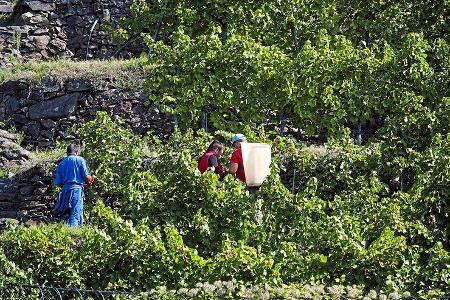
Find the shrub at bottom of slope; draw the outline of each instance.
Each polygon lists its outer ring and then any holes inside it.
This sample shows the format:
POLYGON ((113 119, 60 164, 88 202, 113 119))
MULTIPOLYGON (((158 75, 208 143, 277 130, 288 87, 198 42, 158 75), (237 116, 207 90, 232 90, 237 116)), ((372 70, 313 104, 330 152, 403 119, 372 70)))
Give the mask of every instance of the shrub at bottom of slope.
MULTIPOLYGON (((321 270, 325 269, 338 262, 329 263, 330 258, 320 254, 302 254, 294 243, 286 244, 278 250, 264 253, 242 241, 238 242, 226 241, 222 249, 212 258, 205 259, 198 255, 196 251, 185 245, 176 228, 170 225, 153 229, 141 224, 133 226, 131 222, 123 219, 110 209, 100 203, 93 208, 91 217, 96 227, 69 228, 63 225, 45 225, 38 227, 11 227, 0 236, 3 252, 0 256, 0 263, 8 268, 0 270, 0 278, 12 282, 29 282, 47 285, 107 289, 137 289, 143 291, 151 291, 156 286, 166 286, 168 290, 177 290, 177 296, 188 295, 198 282, 209 282, 224 281, 233 283, 234 290, 216 288, 211 295, 218 298, 224 295, 265 294, 276 295, 290 292, 264 286, 279 286, 283 280, 303 286, 309 281, 298 277, 290 281, 288 276, 300 276, 310 269, 310 279, 319 278, 321 270), (246 284, 262 286, 259 288, 243 288, 246 284), (191 287, 184 291, 183 287, 191 287)), ((354 269, 357 274, 362 269, 378 268, 373 270, 380 280, 392 281, 411 280, 415 277, 415 283, 420 285, 420 279, 410 273, 416 271, 430 277, 429 282, 435 288, 433 292, 445 291, 448 278, 449 253, 438 244, 432 248, 433 258, 430 264, 425 268, 420 268, 418 256, 410 255, 409 260, 405 260, 406 254, 400 250, 405 245, 402 239, 394 236, 394 232, 386 229, 367 251, 362 252, 358 262, 355 258, 342 261, 341 267, 354 269), (383 270, 390 275, 384 277, 383 270), (393 263, 389 266, 382 266, 386 263, 393 263), (399 260, 403 260, 401 265, 397 264, 399 260), (359 266, 351 265, 359 262, 359 266)), ((374 285, 365 285, 356 290, 359 294, 369 290, 374 285)), ((341 281, 352 283, 348 273, 349 281, 341 275, 341 281)), ((384 292, 392 292, 397 289, 385 287, 384 292)), ((209 291, 200 289, 196 292, 202 295, 209 291)), ((404 292, 409 290, 405 287, 397 290, 404 292)), ((168 291, 166 296, 170 299, 172 292, 168 291)), ((411 293, 416 293, 418 289, 410 289, 411 293)), ((339 293, 351 293, 348 289, 339 293)), ((153 296, 162 290, 152 292, 153 296)), ((306 291, 300 288, 301 294, 306 291)), ((328 294, 333 290, 327 289, 328 294)))
POLYGON ((182 282, 194 275, 193 273, 201 271, 205 261, 196 255, 194 251, 179 243, 181 239, 174 228, 169 226, 160 230, 156 229, 152 230, 144 226, 133 227, 130 222, 124 221, 111 212, 106 212, 101 216, 110 218, 104 221, 114 230, 108 233, 103 230, 91 227, 69 228, 63 225, 55 225, 25 228, 21 227, 10 229, 2 234, 1 241, 6 257, 17 266, 23 269, 30 270, 30 282, 49 285, 82 287, 87 288, 145 288, 163 284, 171 286, 178 282, 182 282))

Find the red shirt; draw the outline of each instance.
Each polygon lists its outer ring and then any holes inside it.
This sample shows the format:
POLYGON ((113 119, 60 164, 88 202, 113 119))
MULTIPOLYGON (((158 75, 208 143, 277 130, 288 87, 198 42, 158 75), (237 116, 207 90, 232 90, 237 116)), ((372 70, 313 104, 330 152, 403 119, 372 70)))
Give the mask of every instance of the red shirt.
POLYGON ((236 173, 236 177, 240 180, 245 183, 246 181, 244 169, 242 153, 242 151, 239 147, 239 149, 236 149, 232 154, 230 162, 238 164, 238 168, 236 173))
POLYGON ((215 173, 219 175, 221 179, 222 181, 224 177, 225 176, 223 168, 221 164, 220 164, 217 159, 217 166, 214 166, 210 165, 210 159, 213 155, 214 157, 214 153, 210 151, 211 152, 206 152, 200 159, 198 162, 198 167, 199 171, 203 174, 208 168, 209 167, 215 167, 215 173))

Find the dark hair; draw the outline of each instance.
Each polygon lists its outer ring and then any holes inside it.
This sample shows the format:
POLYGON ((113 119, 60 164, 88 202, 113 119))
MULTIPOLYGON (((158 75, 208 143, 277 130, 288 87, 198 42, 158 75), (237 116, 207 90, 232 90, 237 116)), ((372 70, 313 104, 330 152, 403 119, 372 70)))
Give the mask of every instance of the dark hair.
POLYGON ((207 151, 211 151, 217 149, 223 150, 224 149, 224 145, 220 142, 216 140, 214 140, 210 145, 207 150, 207 151))
POLYGON ((67 155, 70 155, 75 154, 80 151, 80 145, 75 144, 71 143, 73 144, 69 144, 66 151, 67 155))

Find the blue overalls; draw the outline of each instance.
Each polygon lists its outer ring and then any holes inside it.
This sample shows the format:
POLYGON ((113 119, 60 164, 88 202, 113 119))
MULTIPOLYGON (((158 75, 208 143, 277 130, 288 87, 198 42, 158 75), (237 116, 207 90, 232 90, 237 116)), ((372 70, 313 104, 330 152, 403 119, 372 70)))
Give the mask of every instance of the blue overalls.
POLYGON ((69 226, 80 226, 83 222, 83 212, 84 190, 85 177, 90 174, 85 161, 81 156, 72 155, 72 153, 62 160, 57 167, 54 182, 55 185, 62 185, 63 187, 61 192, 60 192, 54 209, 57 216, 62 216, 68 209, 70 212, 68 223, 69 226))

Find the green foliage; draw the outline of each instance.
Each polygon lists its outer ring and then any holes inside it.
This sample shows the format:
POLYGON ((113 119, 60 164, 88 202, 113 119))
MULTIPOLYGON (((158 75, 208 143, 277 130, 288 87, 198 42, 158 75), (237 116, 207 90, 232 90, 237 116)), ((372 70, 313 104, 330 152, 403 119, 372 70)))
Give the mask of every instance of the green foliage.
POLYGON ((386 118, 387 122, 393 121, 397 130, 399 125, 406 122, 417 122, 424 117, 433 118, 435 106, 445 107, 449 90, 448 71, 448 59, 440 54, 443 48, 448 49, 448 43, 443 40, 428 42, 422 34, 409 34, 396 49, 387 44, 377 45, 371 49, 356 47, 346 36, 331 36, 324 31, 320 32, 315 41, 303 44, 298 54, 288 55, 277 45, 263 46, 252 38, 236 34, 230 35, 226 42, 220 38, 220 32, 214 31, 207 35, 192 37, 181 31, 173 34, 171 46, 148 39, 148 43, 154 48, 155 55, 152 61, 158 66, 147 80, 147 87, 154 100, 163 103, 168 111, 180 116, 183 128, 197 125, 203 108, 213 103, 215 110, 209 114, 215 128, 235 129, 237 124, 247 124, 260 123, 268 117, 285 113, 295 125, 312 133, 326 127, 330 136, 334 136, 350 123, 367 120, 374 116, 386 118))
POLYGON ((0 284, 4 283, 5 281, 16 282, 20 282, 25 283, 29 278, 26 272, 20 269, 16 264, 12 262, 6 257, 3 249, 0 249, 0 268, 2 271, 0 274, 0 284))
MULTIPOLYGON (((23 227, 11 228, 0 236, 2 245, 0 278, 28 278, 31 282, 113 288, 140 288, 146 297, 171 299, 183 297, 223 298, 244 297, 249 291, 242 287, 256 284, 253 296, 265 297, 273 291, 261 290, 257 286, 308 285, 336 287, 340 297, 359 297, 373 289, 397 297, 404 292, 431 298, 448 293, 450 232, 449 226, 450 88, 449 76, 448 1, 349 1, 152 1, 133 1, 131 18, 123 19, 115 35, 123 40, 142 35, 151 50, 147 63, 152 66, 145 85, 153 100, 178 117, 182 126, 169 139, 162 141, 150 136, 143 139, 133 136, 120 121, 112 121, 105 113, 83 126, 78 133, 85 143, 85 155, 99 180, 88 196, 98 202, 87 210, 88 227, 75 230, 60 226, 23 227), (198 159, 213 138, 209 133, 192 131, 207 106, 214 127, 218 129, 215 138, 229 140, 231 134, 226 130, 243 131, 251 141, 271 142, 273 149, 272 173, 256 193, 229 176, 222 182, 211 172, 200 174, 196 167, 198 159), (273 125, 281 115, 287 117, 295 127, 309 133, 328 132, 328 141, 325 145, 307 147, 289 138, 271 136, 263 126, 253 131, 255 123, 273 125), (373 119, 382 120, 383 125, 365 145, 355 145, 350 138, 349 125, 373 119), (196 282, 232 282, 233 289, 192 290, 196 282), (341 285, 362 287, 350 296, 340 292, 341 285)), ((231 151, 228 147, 223 157, 228 157, 231 151)))
POLYGON ((146 1, 136 0, 132 6, 132 17, 122 20, 118 32, 129 34, 149 31, 153 33, 157 24, 156 20, 162 20, 160 34, 169 42, 172 33, 180 29, 184 31, 190 36, 206 35, 218 27, 224 36, 228 33, 249 36, 264 45, 277 45, 284 51, 291 53, 295 50, 295 44, 301 45, 307 41, 315 39, 322 28, 333 34, 341 34, 351 39, 354 44, 367 43, 367 36, 373 44, 387 42, 393 44, 399 43, 411 32, 422 32, 430 39, 444 38, 449 31, 446 21, 450 8, 448 1, 444 0, 439 1, 423 0, 413 2, 405 0, 398 1, 394 3, 376 0, 372 0, 362 3, 358 1, 321 1, 315 0, 301 1, 297 0, 241 1, 222 0, 218 1, 167 1, 163 0, 153 1, 150 6, 146 1))
POLYGON ((85 144, 84 151, 84 155, 91 165, 94 166, 91 170, 92 173, 97 175, 99 179, 98 185, 112 194, 122 195, 127 192, 127 187, 132 180, 133 175, 140 167, 141 161, 143 154, 142 149, 143 145, 139 138, 134 136, 130 131, 113 122, 106 113, 101 112, 95 121, 87 122, 78 132, 85 144))
MULTIPOLYGON (((100 180, 90 191, 89 197, 98 201, 86 211, 88 226, 76 229, 60 225, 33 227, 12 227, 0 235, 3 252, 0 261, 5 266, 0 278, 46 284, 101 288, 136 288, 147 292, 160 285, 175 290, 194 285, 198 282, 235 281, 245 284, 267 284, 273 286, 293 284, 355 285, 388 293, 406 291, 426 297, 445 293, 448 282, 448 155, 448 136, 437 135, 426 151, 417 153, 414 161, 402 161, 403 168, 417 170, 416 176, 408 179, 407 190, 400 191, 391 181, 398 169, 391 167, 399 160, 388 155, 392 148, 386 146, 387 141, 374 142, 366 146, 355 145, 347 140, 335 140, 319 152, 310 147, 304 147, 290 138, 278 137, 272 141, 273 153, 272 173, 257 192, 252 192, 229 175, 222 183, 212 171, 200 174, 196 167, 198 158, 213 138, 205 132, 177 132, 169 139, 164 141, 150 137, 143 139, 134 136, 117 121, 113 122, 106 114, 100 113, 95 120, 84 125, 79 131, 85 139, 85 153, 100 180), (292 172, 293 167, 297 173, 295 191, 291 191, 291 182, 282 181, 281 177, 292 172), (290 169, 282 171, 288 161, 292 162, 290 169), (104 206, 103 201, 114 204, 112 208, 104 206)), ((268 141, 261 130, 248 135, 250 141, 268 141)), ((220 131, 215 138, 229 138, 229 133, 220 131)))
MULTIPOLYGON (((182 33, 176 35, 173 41, 179 45, 174 50, 170 49, 166 46, 154 46, 155 57, 162 56, 165 60, 157 62, 159 66, 148 80, 148 90, 156 95, 160 93, 165 104, 169 107, 173 107, 173 112, 181 116, 181 124, 186 127, 198 122, 203 107, 211 103, 217 104, 217 109, 212 116, 211 122, 218 128, 224 128, 223 124, 232 121, 237 121, 230 108, 235 107, 242 108, 239 113, 239 118, 245 121, 262 121, 269 111, 280 111, 288 101, 293 92, 292 87, 292 79, 288 72, 292 67, 288 58, 275 47, 261 46, 253 40, 242 36, 232 36, 227 42, 223 44, 217 32, 209 36, 200 37, 197 41, 182 33)), ((230 126, 225 128, 234 128, 230 126)))
POLYGON ((166 109, 180 117, 183 129, 197 126, 202 110, 207 106, 213 105, 215 110, 209 114, 215 128, 233 130, 244 124, 259 123, 275 116, 286 116, 298 127, 311 133, 326 129, 332 138, 350 124, 368 120, 375 116, 397 125, 407 120, 406 115, 425 115, 432 118, 436 106, 442 106, 449 92, 448 27, 444 21, 449 12, 448 1, 399 1, 392 3, 369 1, 363 5, 356 1, 246 1, 155 1, 150 5, 140 0, 133 3, 133 16, 125 20, 116 32, 136 33, 143 34, 152 54, 148 60, 157 66, 147 80, 147 87, 154 100, 165 105, 166 109))
MULTIPOLYGON (((300 288, 294 285, 286 285, 279 287, 267 285, 249 285, 231 280, 232 281, 201 282, 197 283, 193 286, 177 289, 169 289, 165 286, 161 286, 138 296, 137 299, 343 299, 361 299, 364 294, 366 298, 370 299, 387 298, 388 296, 384 294, 378 295, 376 291, 372 290, 366 293, 357 286, 351 286, 335 285, 330 287, 326 287, 322 285, 307 285, 300 288)), ((391 293, 388 297, 397 298, 402 297, 397 293, 391 293)), ((403 297, 409 297, 406 292, 403 297)))

